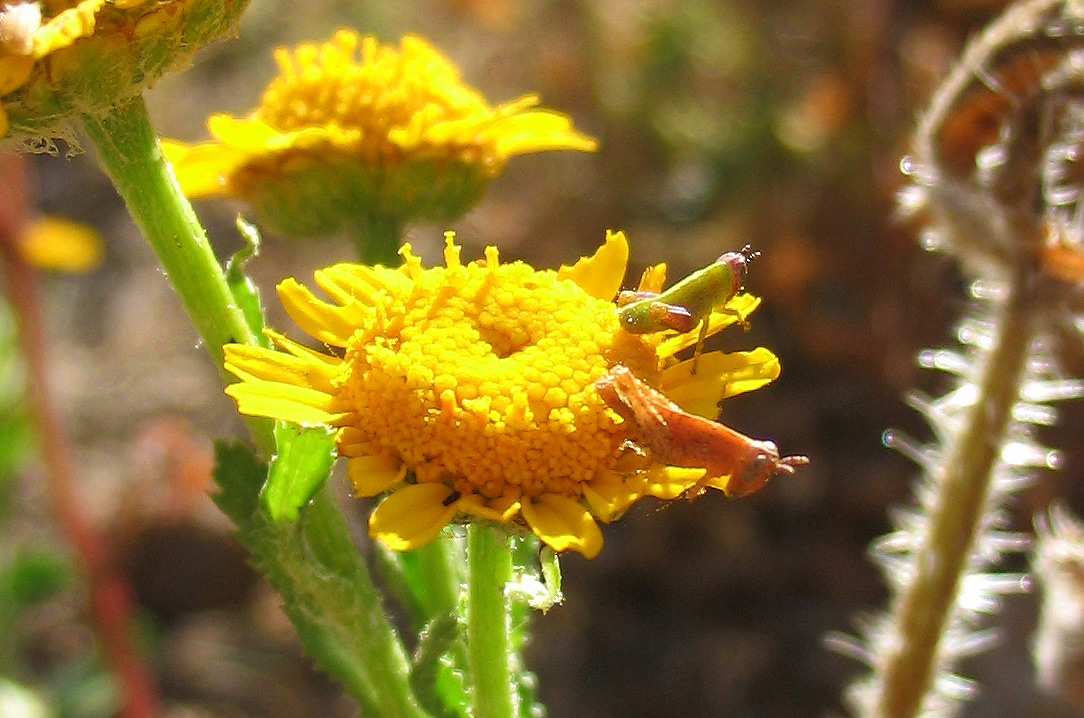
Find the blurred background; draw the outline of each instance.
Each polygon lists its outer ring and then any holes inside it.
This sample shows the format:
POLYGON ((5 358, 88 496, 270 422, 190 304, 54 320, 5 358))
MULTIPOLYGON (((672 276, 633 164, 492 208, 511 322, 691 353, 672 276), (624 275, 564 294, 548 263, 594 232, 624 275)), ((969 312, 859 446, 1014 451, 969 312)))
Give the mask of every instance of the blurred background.
MULTIPOLYGON (((468 259, 495 243, 503 256, 551 268, 594 250, 608 229, 624 229, 632 246, 631 285, 645 265, 665 261, 676 278, 748 243, 764 254, 750 268, 748 288, 765 299, 748 333, 726 332, 714 345, 734 349, 768 346, 781 357, 783 377, 762 391, 727 401, 721 420, 754 437, 776 440, 782 452, 809 454, 811 466, 741 502, 716 494, 665 506, 646 500, 604 531, 606 546, 596 560, 564 559, 566 603, 537 618, 528 657, 552 718, 678 716, 802 716, 840 713, 843 689, 862 669, 822 645, 827 632, 850 631, 888 598, 865 547, 889 528, 888 509, 908 501, 916 467, 881 444, 881 432, 893 426, 926 441, 929 432, 901 398, 911 389, 939 392, 944 378, 919 371, 913 358, 920 348, 949 345, 967 286, 949 259, 920 251, 914 230, 892 220, 912 121, 967 39, 1006 5, 982 0, 691 0, 420 0, 412 3, 348 0, 252 0, 236 38, 205 49, 187 72, 166 77, 147 97, 161 135, 191 141, 206 138, 205 117, 213 112, 247 115, 274 73, 273 46, 324 41, 343 25, 396 44, 404 32, 425 35, 493 105, 533 91, 601 143, 597 154, 543 153, 513 159, 476 209, 454 226, 468 259)), ((254 575, 207 496, 213 439, 242 436, 241 427, 178 301, 91 155, 33 158, 35 196, 40 210, 91 224, 105 236, 107 261, 90 275, 44 277, 52 373, 64 419, 77 444, 79 499, 113 541, 138 594, 140 623, 171 716, 351 716, 355 708, 304 658, 274 594, 254 575)), ((30 437, 19 430, 18 363, 11 354, 9 317, 0 319, 0 627, 0 671, 48 688, 67 718, 110 716, 113 700, 87 625, 85 598, 50 516, 30 437)), ((1033 598, 1016 596, 1006 602, 1001 645, 964 667, 983 691, 964 711, 967 716, 1062 715, 1064 711, 1034 688, 1026 641, 1035 622, 1033 598)), ((1042 438, 1065 453, 1063 471, 1042 476, 1013 507, 1015 525, 1024 531, 1054 497, 1083 509, 1080 406, 1066 406, 1061 427, 1042 438)), ((276 282, 352 256, 349 241, 298 242, 269 235, 251 270, 263 290, 273 326, 290 327, 271 290, 276 282)), ((242 244, 232 224, 239 206, 210 201, 196 205, 222 258, 242 244)), ((443 226, 412 226, 408 237, 428 265, 440 260, 443 226)))

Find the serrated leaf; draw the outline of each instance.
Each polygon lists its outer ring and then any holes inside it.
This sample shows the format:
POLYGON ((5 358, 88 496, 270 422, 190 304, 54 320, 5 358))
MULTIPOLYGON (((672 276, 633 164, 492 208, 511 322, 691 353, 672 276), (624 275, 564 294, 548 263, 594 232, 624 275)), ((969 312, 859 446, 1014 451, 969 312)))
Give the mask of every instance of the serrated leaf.
POLYGON ((469 716, 468 707, 470 702, 460 676, 452 668, 451 652, 457 649, 462 636, 462 628, 457 616, 446 614, 432 620, 419 635, 418 644, 411 670, 410 684, 422 708, 431 714, 443 718, 465 718, 469 716))
POLYGON ((219 491, 212 497, 217 506, 239 527, 246 527, 250 522, 259 505, 259 496, 267 475, 267 467, 249 447, 239 442, 231 443, 218 440, 215 444, 215 464, 212 476, 219 491))
MULTIPOLYGON (((254 564, 282 597, 284 610, 293 623, 307 652, 329 675, 339 680, 361 705, 363 715, 382 715, 381 706, 396 701, 402 708, 402 699, 389 699, 389 682, 399 680, 407 684, 408 668, 405 655, 383 613, 380 600, 350 534, 349 528, 327 491, 318 493, 296 524, 272 522, 260 503, 261 489, 268 473, 264 464, 244 445, 216 443, 216 461, 214 477, 219 489, 214 502, 236 523, 236 537, 249 553, 254 564)), ((399 715, 416 717, 420 712, 403 711, 399 715)))
POLYGON ((254 226, 238 216, 235 223, 238 231, 245 240, 245 245, 228 260, 225 269, 227 283, 235 301, 260 346, 271 347, 270 342, 263 332, 265 324, 258 289, 245 273, 245 264, 258 255, 261 240, 258 231, 254 226))
POLYGON ((261 501, 273 523, 293 522, 298 519, 299 511, 327 481, 334 459, 334 440, 327 428, 301 428, 295 425, 280 422, 275 429, 277 453, 271 464, 266 484, 261 495, 261 501))

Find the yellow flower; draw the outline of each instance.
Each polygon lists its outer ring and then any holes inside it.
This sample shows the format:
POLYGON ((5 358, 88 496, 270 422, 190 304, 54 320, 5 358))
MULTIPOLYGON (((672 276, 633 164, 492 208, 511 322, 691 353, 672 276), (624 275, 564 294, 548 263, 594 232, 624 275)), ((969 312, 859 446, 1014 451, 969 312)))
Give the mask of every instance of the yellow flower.
POLYGON ((136 96, 169 68, 189 58, 197 49, 232 28, 248 0, 0 0, 0 138, 9 135, 34 142, 69 133, 63 122, 74 114, 95 115, 136 96))
POLYGON ((41 217, 29 223, 19 237, 18 242, 20 253, 27 263, 39 269, 69 272, 84 272, 92 270, 100 264, 103 252, 101 238, 95 231, 79 223, 52 217, 41 217))
POLYGON ((349 30, 340 30, 331 42, 275 52, 280 72, 267 89, 258 108, 245 119, 216 114, 207 121, 214 142, 189 146, 165 142, 164 150, 189 198, 221 196, 243 198, 268 222, 288 235, 328 234, 366 211, 376 211, 398 220, 448 221, 462 215, 478 200, 488 180, 498 174, 510 156, 545 150, 593 150, 594 141, 574 131, 566 115, 534 108, 539 98, 530 95, 492 109, 477 92, 462 83, 457 68, 421 38, 404 36, 398 49, 379 45, 374 37, 359 38, 349 30))
MULTIPOLYGON (((592 385, 620 363, 691 411, 714 416, 720 399, 765 385, 779 374, 778 360, 763 347, 747 353, 705 352, 695 375, 672 355, 696 342, 693 334, 630 334, 620 328, 613 300, 624 275, 629 249, 623 233, 611 233, 595 254, 558 270, 535 270, 523 262, 499 263, 497 249, 488 247, 484 259, 464 265, 450 233, 446 234, 445 267, 424 269, 407 244, 401 249, 405 264, 397 269, 343 263, 315 272, 315 283, 332 301, 321 300, 292 278, 281 282, 277 291, 286 310, 302 330, 329 349, 325 352, 308 349, 275 332, 269 333, 277 349, 228 344, 225 367, 242 381, 226 388, 242 414, 337 427, 337 452, 348 459, 348 475, 358 496, 389 494, 370 516, 369 534, 395 550, 412 550, 435 538, 448 522, 479 520, 525 525, 556 551, 575 550, 593 558, 602 546, 597 520, 611 522, 642 496, 673 499, 697 483, 706 469, 665 466, 627 444, 634 430, 605 404, 592 385)), ((712 333, 748 316, 760 299, 741 293, 710 318, 712 333)), ((644 273, 648 285, 661 284, 665 267, 644 273)), ((715 477, 708 485, 726 490, 728 477, 715 477)))

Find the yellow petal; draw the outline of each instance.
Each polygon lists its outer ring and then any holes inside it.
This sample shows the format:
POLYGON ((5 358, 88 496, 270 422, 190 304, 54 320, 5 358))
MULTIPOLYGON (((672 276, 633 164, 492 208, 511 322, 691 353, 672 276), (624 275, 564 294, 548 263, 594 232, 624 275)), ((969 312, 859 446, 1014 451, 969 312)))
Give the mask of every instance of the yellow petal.
POLYGON ((333 397, 318 391, 276 382, 251 379, 242 382, 228 385, 224 391, 238 403, 238 411, 243 415, 268 417, 301 424, 331 424, 340 418, 340 414, 331 411, 333 397))
POLYGON ((622 283, 629 256, 629 247, 623 232, 607 231, 605 242, 592 256, 580 258, 573 266, 562 265, 557 272, 558 278, 572 280, 591 296, 608 301, 614 298, 622 283))
POLYGON ((663 370, 659 389, 684 410, 713 420, 719 415, 718 403, 726 398, 757 389, 775 380, 780 374, 779 360, 769 349, 759 347, 749 352, 712 352, 701 355, 696 375, 691 373, 693 363, 691 359, 663 370))
MULTIPOLYGON (((731 325, 747 319, 755 310, 760 305, 761 299, 750 294, 744 293, 734 296, 724 307, 726 311, 719 309, 713 310, 710 317, 708 335, 712 335, 731 325)), ((700 331, 691 331, 670 337, 658 344, 658 352, 660 356, 670 356, 679 351, 694 345, 698 340, 700 331)))
POLYGON ((648 473, 644 494, 665 500, 672 500, 677 498, 694 486, 703 477, 706 472, 704 468, 692 468, 661 466, 655 466, 648 473))
POLYGON ((458 510, 462 513, 500 523, 508 523, 520 510, 520 502, 512 497, 501 497, 491 500, 485 500, 481 495, 471 494, 461 498, 458 503, 458 510))
POLYGON ((264 333, 276 346, 297 357, 303 358, 324 363, 337 368, 341 368, 342 360, 337 356, 321 353, 299 344, 289 339, 283 335, 273 330, 265 328, 264 333))
POLYGON ((386 491, 399 482, 403 480, 407 472, 407 467, 398 457, 390 454, 360 456, 349 460, 347 466, 347 474, 353 485, 357 496, 366 497, 375 496, 386 491))
POLYGON ((257 119, 236 118, 223 114, 216 114, 208 118, 207 124, 210 135, 227 147, 248 154, 259 154, 288 149, 293 145, 295 138, 292 133, 284 133, 257 119))
POLYGON ((538 110, 517 115, 507 118, 494 127, 492 133, 495 137, 498 156, 505 158, 520 154, 545 150, 566 150, 594 151, 598 144, 591 138, 572 130, 572 121, 565 115, 553 111, 538 110))
POLYGON ((103 252, 103 248, 100 236, 88 227, 75 222, 53 218, 43 217, 34 221, 26 228, 19 241, 19 249, 25 261, 33 266, 43 269, 73 272, 82 272, 91 270, 100 264, 103 252))
POLYGON ((20 55, 2 55, 0 59, 0 96, 7 95, 22 86, 29 78, 33 70, 36 61, 31 57, 20 55))
POLYGON ((659 264, 648 266, 642 274, 637 290, 647 292, 661 292, 665 282, 667 270, 667 266, 664 262, 659 264))
POLYGON ((230 344, 224 348, 226 370, 245 380, 258 379, 279 382, 295 386, 312 388, 330 395, 335 392, 331 382, 339 373, 339 366, 305 356, 295 356, 270 349, 248 345, 230 344))
POLYGON ((555 494, 543 494, 537 497, 524 499, 521 506, 521 513, 534 533, 546 544, 558 552, 575 549, 589 559, 595 558, 601 548, 603 539, 600 529, 588 510, 577 501, 555 494))
POLYGON ((39 59, 59 49, 69 46, 78 39, 92 34, 96 24, 96 13, 106 4, 106 0, 81 0, 78 5, 64 10, 51 19, 35 33, 32 54, 34 58, 39 59))
POLYGON ((615 471, 605 471, 583 487, 584 497, 592 514, 602 522, 609 523, 623 515, 633 503, 643 495, 645 483, 641 472, 627 477, 615 471))
POLYGON ((301 329, 317 340, 334 346, 345 347, 356 329, 355 325, 343 315, 342 308, 336 307, 316 298, 309 289, 291 277, 278 284, 276 289, 282 304, 287 313, 301 329))
POLYGON ((190 146, 163 140, 161 147, 164 156, 171 165, 182 192, 191 199, 230 196, 229 177, 247 162, 249 157, 246 153, 215 143, 206 143, 190 146))
POLYGON ((453 493, 453 489, 442 483, 429 482, 405 486, 393 492, 374 510, 369 519, 369 536, 396 551, 407 551, 417 549, 433 540, 455 515, 457 510, 456 502, 445 503, 453 493))

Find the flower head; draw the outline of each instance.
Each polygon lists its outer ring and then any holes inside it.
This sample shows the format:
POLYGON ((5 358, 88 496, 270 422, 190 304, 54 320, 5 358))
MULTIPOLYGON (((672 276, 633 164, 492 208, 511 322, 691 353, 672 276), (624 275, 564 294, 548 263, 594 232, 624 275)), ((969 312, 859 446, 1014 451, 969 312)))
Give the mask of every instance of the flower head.
POLYGON ((28 224, 17 240, 21 256, 29 264, 39 269, 76 273, 94 270, 101 262, 103 251, 102 239, 94 230, 82 224, 54 217, 39 217, 28 224))
POLYGON ((329 43, 276 51, 280 73, 266 89, 259 107, 245 119, 216 114, 207 121, 214 142, 189 146, 166 142, 165 149, 185 193, 193 198, 218 196, 241 197, 281 231, 290 234, 318 234, 333 231, 361 210, 377 208, 395 218, 448 221, 461 215, 479 199, 487 181, 499 173, 507 159, 519 154, 556 149, 592 150, 595 142, 571 129, 571 120, 559 113, 534 108, 539 102, 533 94, 492 109, 478 93, 461 82, 457 68, 421 38, 405 36, 398 47, 380 46, 374 37, 359 38, 352 32, 341 29, 329 43))
POLYGON ((206 43, 222 35, 233 26, 248 0, 0 0, 0 137, 10 135, 29 140, 45 140, 67 131, 64 121, 73 114, 96 115, 137 95, 168 69, 184 61, 206 43))
MULTIPOLYGON (((496 248, 487 247, 484 259, 464 264, 449 232, 444 252, 445 266, 425 269, 407 244, 402 249, 405 265, 395 269, 343 263, 315 272, 315 283, 331 299, 328 303, 291 278, 278 285, 278 295, 295 323, 330 351, 312 351, 276 333, 269 333, 277 349, 227 345, 226 368, 242 380, 226 388, 244 414, 337 427, 337 454, 349 459, 348 475, 360 497, 390 492, 369 518, 370 535, 396 550, 412 550, 434 538, 449 521, 478 519, 525 525, 555 550, 576 550, 592 558, 603 544, 596 519, 609 523, 644 495, 672 499, 694 486, 707 485, 726 490, 729 476, 705 478, 705 467, 669 467, 627 444, 636 429, 606 405, 593 384, 620 363, 691 412, 714 416, 720 399, 765 385, 778 375, 779 365, 771 351, 761 348, 745 353, 705 352, 695 375, 672 355, 696 341, 690 334, 630 334, 620 327, 613 301, 624 274, 629 249, 622 233, 611 234, 595 254, 558 270, 536 270, 522 262, 500 263, 496 248)), ((709 318, 712 332, 748 317, 760 300, 740 293, 709 318)), ((662 285, 664 266, 647 271, 641 289, 662 285)))

